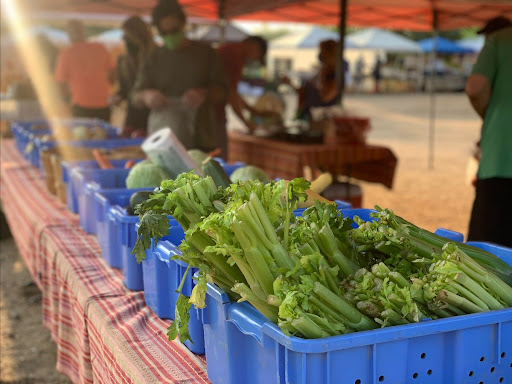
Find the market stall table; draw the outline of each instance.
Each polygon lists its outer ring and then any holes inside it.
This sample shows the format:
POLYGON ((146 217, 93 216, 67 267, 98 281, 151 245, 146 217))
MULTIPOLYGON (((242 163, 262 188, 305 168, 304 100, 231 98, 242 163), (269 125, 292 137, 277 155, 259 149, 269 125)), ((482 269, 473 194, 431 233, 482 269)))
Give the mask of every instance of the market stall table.
POLYGON ((380 183, 389 188, 392 188, 397 159, 391 150, 385 147, 362 144, 310 144, 296 143, 273 139, 254 136, 232 131, 229 135, 229 161, 242 161, 261 168, 272 178, 279 178, 290 179, 303 176, 303 168, 307 166, 337 175, 343 175, 360 180, 380 183))
POLYGON ((121 271, 110 268, 102 258, 100 248, 95 237, 86 235, 78 225, 78 218, 67 211, 57 199, 46 192, 43 179, 39 171, 28 164, 16 150, 13 141, 3 139, 1 145, 1 193, 3 208, 17 244, 34 280, 41 289, 43 297, 43 321, 57 344, 57 369, 77 383, 208 383, 204 356, 196 356, 178 341, 169 342, 165 336, 169 321, 161 320, 145 305, 143 292, 132 292, 125 288, 121 271))

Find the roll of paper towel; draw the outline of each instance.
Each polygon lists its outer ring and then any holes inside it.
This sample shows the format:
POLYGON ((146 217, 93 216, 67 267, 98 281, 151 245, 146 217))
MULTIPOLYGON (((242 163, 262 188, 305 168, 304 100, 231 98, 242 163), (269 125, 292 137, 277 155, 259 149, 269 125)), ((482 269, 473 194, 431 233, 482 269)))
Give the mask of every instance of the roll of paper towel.
POLYGON ((201 173, 193 159, 189 156, 187 151, 180 141, 177 138, 170 128, 166 127, 157 131, 148 137, 142 144, 142 149, 153 163, 157 164, 164 169, 175 179, 180 173, 188 172, 196 168, 196 173, 201 174, 201 173))

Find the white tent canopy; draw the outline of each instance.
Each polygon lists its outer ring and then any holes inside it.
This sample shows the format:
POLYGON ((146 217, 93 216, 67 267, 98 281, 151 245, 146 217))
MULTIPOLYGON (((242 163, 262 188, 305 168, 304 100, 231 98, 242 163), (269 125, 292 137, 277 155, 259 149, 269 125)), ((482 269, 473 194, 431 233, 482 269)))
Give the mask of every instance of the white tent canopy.
MULTIPOLYGON (((321 41, 330 39, 338 41, 340 35, 334 31, 319 27, 309 27, 302 30, 296 31, 289 33, 282 37, 276 39, 271 42, 271 48, 318 48, 321 41)), ((351 48, 350 44, 347 48, 351 48)))
POLYGON ((47 37, 51 42, 57 45, 66 45, 70 43, 70 41, 67 32, 62 30, 46 26, 39 25, 31 28, 24 31, 25 33, 21 36, 16 36, 16 38, 11 35, 2 36, 1 43, 2 41, 2 45, 10 45, 15 43, 19 39, 23 39, 29 36, 34 37, 34 36, 43 35, 47 37))
MULTIPOLYGON (((221 27, 216 25, 203 25, 198 27, 193 31, 188 34, 188 37, 192 39, 208 42, 221 42, 221 27)), ((228 23, 225 27, 224 36, 224 42, 237 42, 243 40, 249 36, 244 30, 238 27, 228 23)))
POLYGON ((382 50, 392 52, 415 53, 421 53, 422 51, 420 46, 415 42, 399 34, 377 28, 371 28, 347 35, 345 40, 348 44, 349 47, 363 49, 382 50))
POLYGON ((484 36, 476 36, 478 37, 464 39, 457 41, 457 45, 458 44, 463 47, 473 50, 474 52, 478 52, 482 49, 485 42, 485 40, 484 36))

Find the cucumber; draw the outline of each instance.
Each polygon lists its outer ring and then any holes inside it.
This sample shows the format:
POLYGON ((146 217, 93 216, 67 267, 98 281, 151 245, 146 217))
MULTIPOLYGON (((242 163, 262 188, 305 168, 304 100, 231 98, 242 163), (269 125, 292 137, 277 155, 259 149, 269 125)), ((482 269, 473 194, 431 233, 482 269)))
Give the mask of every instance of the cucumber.
POLYGON ((210 157, 208 157, 202 164, 201 168, 205 176, 211 176, 217 187, 221 187, 226 188, 230 186, 232 182, 222 167, 217 161, 210 157))
POLYGON ((134 211, 136 207, 136 206, 140 204, 149 199, 149 196, 154 192, 152 191, 138 191, 140 192, 135 192, 130 198, 130 205, 129 205, 134 211))

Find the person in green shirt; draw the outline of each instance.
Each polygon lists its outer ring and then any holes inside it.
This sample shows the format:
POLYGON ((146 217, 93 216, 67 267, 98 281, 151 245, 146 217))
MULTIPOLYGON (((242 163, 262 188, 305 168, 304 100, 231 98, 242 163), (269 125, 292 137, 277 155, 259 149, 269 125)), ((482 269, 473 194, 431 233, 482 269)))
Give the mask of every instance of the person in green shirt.
POLYGON ((489 21, 479 33, 485 34, 486 42, 473 68, 472 74, 468 79, 465 90, 474 109, 483 120, 482 132, 480 144, 481 155, 476 184, 476 193, 469 226, 468 240, 475 241, 486 241, 512 247, 512 226, 511 222, 512 212, 512 21, 503 17, 497 17, 489 21))
POLYGON ((132 96, 135 105, 143 105, 151 109, 148 121, 148 135, 164 127, 170 127, 177 137, 187 149, 201 149, 207 153, 221 147, 224 157, 227 145, 227 129, 219 129, 217 119, 218 108, 226 103, 228 91, 227 78, 220 58, 213 48, 201 42, 188 40, 185 36, 186 16, 180 4, 173 0, 160 0, 152 12, 152 20, 163 40, 163 46, 155 49, 142 65, 137 75, 132 96))

